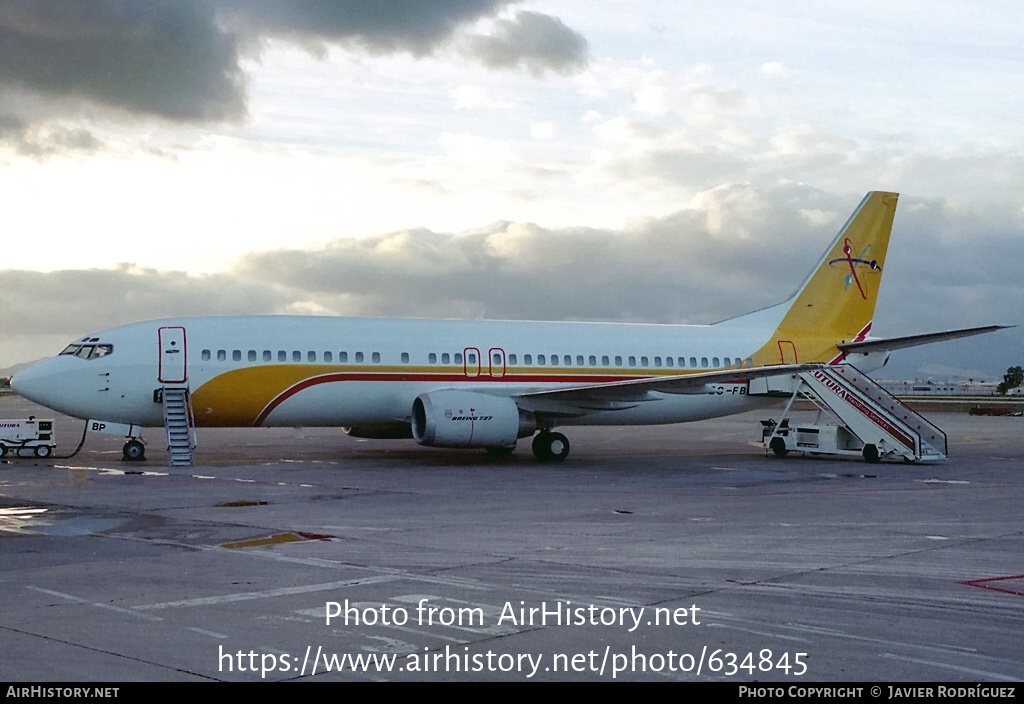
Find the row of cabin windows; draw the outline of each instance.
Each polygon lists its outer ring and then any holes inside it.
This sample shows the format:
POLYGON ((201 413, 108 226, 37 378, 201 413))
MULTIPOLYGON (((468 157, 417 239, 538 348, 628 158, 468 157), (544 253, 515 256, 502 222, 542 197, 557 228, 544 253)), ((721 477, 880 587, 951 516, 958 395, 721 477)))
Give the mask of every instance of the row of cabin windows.
MULTIPOLYGON (((653 366, 657 368, 665 367, 694 368, 711 368, 748 365, 752 367, 752 361, 729 357, 689 357, 689 364, 686 357, 669 357, 653 356, 653 366)), ((562 355, 524 354, 521 359, 524 366, 569 366, 598 366, 598 357, 594 355, 562 355)), ((625 366, 636 367, 639 359, 639 367, 650 367, 652 358, 647 356, 614 356, 604 355, 600 357, 600 367, 610 367, 614 358, 614 366, 619 367, 625 366)), ((462 354, 430 353, 427 360, 431 364, 437 364, 462 363, 462 354)), ((504 364, 501 353, 492 353, 492 363, 495 367, 504 364)), ((519 365, 519 356, 513 353, 508 355, 508 365, 519 365)), ((470 352, 467 356, 467 364, 476 364, 476 354, 470 352)))
MULTIPOLYGON (((254 362, 261 360, 265 362, 285 362, 299 363, 303 362, 314 363, 318 362, 318 353, 314 351, 303 352, 296 350, 291 351, 281 350, 276 351, 264 350, 259 354, 254 350, 248 350, 246 354, 247 361, 254 362)), ((381 363, 381 355, 378 351, 367 354, 360 351, 352 354, 352 361, 356 363, 362 363, 368 360, 374 363, 381 363)), ((225 350, 218 350, 214 352, 205 348, 201 353, 202 361, 208 361, 216 357, 216 361, 227 361, 229 352, 225 350)), ((331 363, 335 361, 335 354, 330 351, 325 351, 320 356, 320 362, 331 363)), ((237 362, 242 361, 244 353, 240 350, 234 350, 230 352, 231 360, 237 362)), ((349 353, 341 350, 337 355, 337 362, 342 363, 349 363, 349 353)), ((408 363, 408 354, 403 352, 402 359, 404 363, 408 363)))
MULTIPOLYGON (((752 366, 752 360, 738 357, 689 357, 653 356, 654 368, 714 368, 736 366, 752 366)), ((522 359, 523 366, 573 366, 598 366, 598 356, 566 355, 523 354, 522 359)), ((310 351, 263 350, 261 354, 254 350, 248 350, 245 355, 248 362, 274 362, 300 362, 314 363, 318 362, 318 352, 310 351)), ((600 367, 614 367, 650 367, 652 358, 647 356, 614 356, 604 355, 600 357, 600 367)), ((453 364, 462 365, 464 361, 463 353, 428 353, 428 364, 453 364)), ((381 363, 380 352, 371 352, 368 356, 361 351, 351 354, 353 363, 381 363)), ((203 361, 208 361, 216 357, 216 361, 227 361, 229 351, 203 349, 201 355, 203 361)), ((325 363, 333 363, 336 355, 329 350, 319 354, 319 360, 325 363)), ((477 354, 469 351, 464 358, 467 365, 478 365, 477 354)), ((495 367, 504 366, 503 354, 492 353, 492 363, 495 367)), ((348 363, 351 357, 347 351, 339 351, 336 356, 338 363, 348 363)), ((233 349, 230 353, 231 361, 240 362, 243 358, 243 351, 233 349)), ((507 364, 514 366, 519 364, 519 356, 513 353, 508 355, 507 364)), ((403 352, 400 360, 404 364, 411 362, 409 353, 403 352)))

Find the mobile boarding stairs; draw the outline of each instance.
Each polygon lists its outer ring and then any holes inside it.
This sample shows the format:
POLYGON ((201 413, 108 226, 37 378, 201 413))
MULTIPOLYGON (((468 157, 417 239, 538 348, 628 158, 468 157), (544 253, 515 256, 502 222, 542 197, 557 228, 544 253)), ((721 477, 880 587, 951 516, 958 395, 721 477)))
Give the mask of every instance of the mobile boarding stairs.
POLYGON ((193 414, 188 386, 184 384, 180 385, 164 384, 162 398, 164 418, 164 423, 168 440, 169 461, 172 466, 191 466, 193 462, 193 451, 195 444, 193 414))
POLYGON ((779 396, 788 393, 789 398, 778 425, 772 421, 762 421, 762 441, 776 456, 783 457, 791 451, 802 451, 810 454, 860 456, 870 463, 876 463, 885 458, 901 457, 907 462, 946 460, 947 454, 947 439, 943 431, 901 402, 852 365, 842 364, 821 367, 789 377, 771 377, 751 381, 749 394, 754 395, 779 396), (837 418, 841 424, 803 424, 791 427, 786 416, 797 397, 806 398, 817 407, 820 416, 826 412, 837 418))

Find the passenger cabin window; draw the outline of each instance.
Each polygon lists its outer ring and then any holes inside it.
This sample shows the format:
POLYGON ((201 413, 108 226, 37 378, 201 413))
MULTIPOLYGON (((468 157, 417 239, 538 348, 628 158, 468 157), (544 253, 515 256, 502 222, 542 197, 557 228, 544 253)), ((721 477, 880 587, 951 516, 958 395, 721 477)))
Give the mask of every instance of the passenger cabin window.
POLYGON ((208 349, 204 349, 201 353, 201 358, 203 361, 207 361, 211 359, 211 351, 208 349))
POLYGON ((545 355, 538 355, 538 365, 545 365, 546 363, 546 359, 545 355))
POLYGON ((524 364, 532 366, 532 355, 530 354, 525 354, 524 357, 524 364))
POLYGON ((442 364, 449 364, 451 361, 450 353, 442 353, 442 364))
POLYGON ((429 353, 428 358, 429 363, 432 364, 436 364, 437 362, 437 354, 435 353, 429 353))
POLYGON ((307 354, 307 362, 316 362, 316 352, 314 351, 308 351, 307 354))
POLYGON ((340 351, 338 354, 338 361, 341 363, 348 363, 348 353, 345 351, 340 351))
POLYGON ((517 364, 517 355, 515 354, 510 354, 508 359, 509 363, 509 364, 513 365, 517 364))
POLYGON ((401 355, 401 362, 404 364, 408 364, 410 360, 409 353, 405 352, 404 351, 401 355))
POLYGON ((364 360, 364 356, 363 352, 360 351, 355 353, 355 362, 358 363, 362 363, 364 360))
POLYGON ((622 362, 623 358, 622 357, 617 355, 616 357, 615 355, 615 365, 618 366, 622 366, 623 360, 622 362))
POLYGON ((240 350, 233 350, 232 355, 232 360, 238 362, 236 361, 241 361, 242 355, 240 350))
POLYGON ((279 350, 277 356, 278 361, 281 362, 286 362, 287 360, 287 352, 283 350, 279 350))
POLYGON ((381 362, 381 356, 379 352, 373 352, 372 355, 372 362, 377 363, 381 362))
POLYGON ((325 351, 323 354, 323 361, 329 363, 333 361, 333 353, 330 351, 325 351))
POLYGON ((272 352, 269 350, 264 350, 262 353, 262 358, 264 362, 268 362, 272 361, 272 352))
POLYGON ((220 361, 225 361, 226 359, 226 351, 224 350, 218 350, 217 353, 217 360, 220 361))
POLYGON ((257 352, 254 350, 249 350, 248 353, 248 361, 253 362, 257 361, 257 352))

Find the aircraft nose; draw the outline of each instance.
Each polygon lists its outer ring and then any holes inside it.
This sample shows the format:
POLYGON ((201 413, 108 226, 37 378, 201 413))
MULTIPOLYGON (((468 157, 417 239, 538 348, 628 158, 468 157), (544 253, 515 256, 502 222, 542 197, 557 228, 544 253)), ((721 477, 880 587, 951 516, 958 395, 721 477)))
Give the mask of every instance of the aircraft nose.
POLYGON ((11 388, 19 395, 30 400, 43 405, 49 405, 54 389, 53 379, 48 368, 47 359, 18 371, 11 380, 11 388))

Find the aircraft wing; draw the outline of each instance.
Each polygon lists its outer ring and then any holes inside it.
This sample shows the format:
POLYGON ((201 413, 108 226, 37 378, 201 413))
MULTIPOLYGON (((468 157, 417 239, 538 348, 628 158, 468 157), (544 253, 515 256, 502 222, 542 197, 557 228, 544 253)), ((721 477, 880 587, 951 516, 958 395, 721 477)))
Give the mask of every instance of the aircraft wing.
POLYGON ((654 377, 574 387, 525 392, 516 396, 518 405, 523 409, 554 416, 574 417, 597 411, 625 410, 658 399, 651 392, 700 395, 714 393, 712 386, 719 384, 739 383, 762 377, 796 374, 821 367, 821 364, 792 364, 751 368, 719 370, 715 371, 654 377))
POLYGON ((868 353, 876 351, 890 351, 988 333, 997 330, 1016 327, 1011 325, 992 325, 987 326, 889 338, 879 339, 870 339, 863 341, 836 345, 840 350, 846 353, 868 353))

